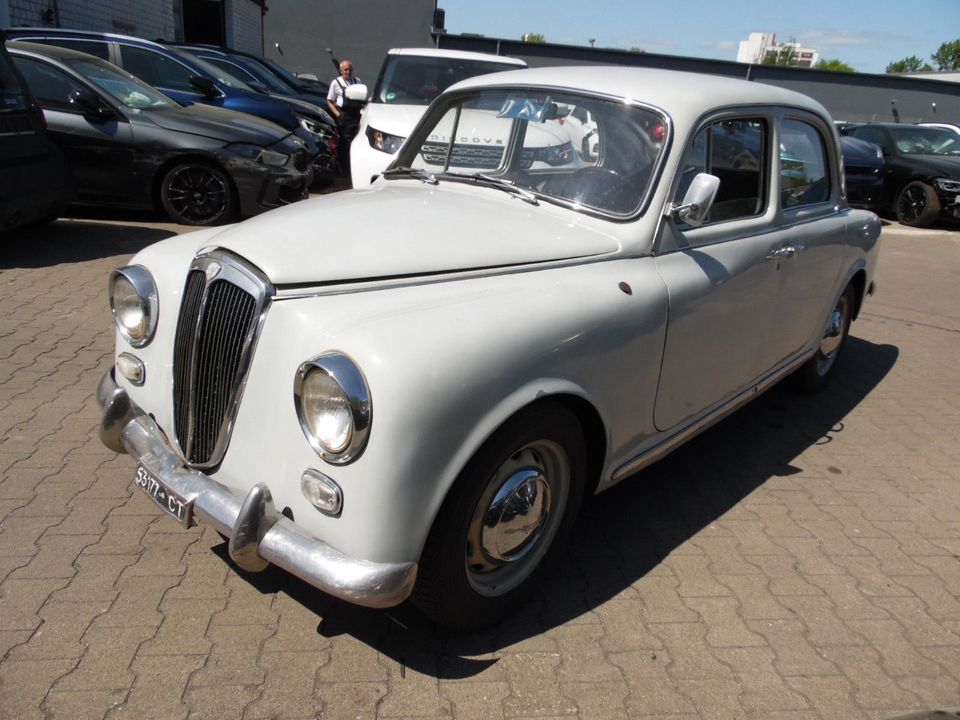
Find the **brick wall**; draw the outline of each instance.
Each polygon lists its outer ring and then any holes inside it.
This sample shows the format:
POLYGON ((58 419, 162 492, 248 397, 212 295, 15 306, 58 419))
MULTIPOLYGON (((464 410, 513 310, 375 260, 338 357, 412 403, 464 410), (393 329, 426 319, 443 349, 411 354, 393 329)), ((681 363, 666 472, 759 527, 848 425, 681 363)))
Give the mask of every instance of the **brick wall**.
MULTIPOLYGON (((114 32, 133 35, 149 39, 164 38, 175 39, 179 29, 174 16, 174 0, 59 0, 60 27, 105 32, 114 32)), ((54 26, 55 22, 44 22, 43 13, 54 4, 47 0, 10 0, 10 22, 12 26, 54 26)))
POLYGON ((226 19, 225 38, 227 45, 237 50, 258 54, 262 54, 261 6, 251 0, 225 0, 225 15, 226 19))

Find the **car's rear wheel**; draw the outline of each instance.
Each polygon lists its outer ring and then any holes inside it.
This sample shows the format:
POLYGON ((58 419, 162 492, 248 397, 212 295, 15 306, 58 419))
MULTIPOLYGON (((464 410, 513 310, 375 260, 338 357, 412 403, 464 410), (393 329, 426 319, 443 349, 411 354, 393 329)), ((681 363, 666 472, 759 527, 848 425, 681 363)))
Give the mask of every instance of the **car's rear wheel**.
POLYGON ((234 203, 232 185, 229 176, 221 169, 214 165, 197 161, 189 161, 172 166, 165 174, 160 184, 160 198, 164 211, 174 222, 191 225, 212 225, 231 220, 234 214, 234 203))
POLYGON ((478 628, 496 621, 523 602, 560 555, 579 511, 586 473, 585 450, 580 426, 575 416, 559 404, 542 404, 523 411, 502 426, 476 453, 454 484, 437 517, 422 554, 413 599, 416 605, 440 624, 451 627, 478 628))
POLYGON ((855 299, 855 291, 853 283, 849 283, 838 299, 828 319, 816 353, 796 372, 801 390, 808 392, 814 392, 826 384, 835 365, 848 336, 853 314, 855 299))
POLYGON ((941 207, 939 199, 934 188, 927 184, 919 181, 915 181, 906 185, 898 195, 895 208, 898 221, 908 226, 921 227, 929 226, 936 220, 940 213, 941 207))

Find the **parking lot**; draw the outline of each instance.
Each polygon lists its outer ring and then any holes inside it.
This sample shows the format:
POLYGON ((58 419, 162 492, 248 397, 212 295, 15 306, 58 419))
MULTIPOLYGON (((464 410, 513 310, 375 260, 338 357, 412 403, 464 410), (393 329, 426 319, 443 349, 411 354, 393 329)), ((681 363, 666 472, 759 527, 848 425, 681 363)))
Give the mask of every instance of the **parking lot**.
POLYGON ((105 294, 107 274, 143 247, 188 228, 135 217, 118 221, 87 216, 4 237, 0 254, 0 718, 232 718, 286 720, 306 718, 706 718, 784 720, 887 718, 924 709, 960 707, 960 251, 960 230, 913 230, 889 223, 883 230, 877 295, 867 301, 830 390, 808 398, 780 385, 642 474, 591 501, 581 519, 567 565, 525 609, 489 631, 466 635, 439 632, 409 606, 374 612, 339 602, 274 569, 251 576, 231 566, 222 537, 208 527, 182 530, 131 484, 134 464, 100 445, 95 387, 113 357, 113 328, 105 294))

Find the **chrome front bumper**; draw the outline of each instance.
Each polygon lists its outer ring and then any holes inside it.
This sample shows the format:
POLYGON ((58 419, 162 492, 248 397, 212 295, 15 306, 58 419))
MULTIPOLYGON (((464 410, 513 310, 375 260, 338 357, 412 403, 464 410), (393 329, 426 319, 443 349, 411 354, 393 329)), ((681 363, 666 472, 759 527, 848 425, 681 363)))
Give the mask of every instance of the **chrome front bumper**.
POLYGON ((260 482, 242 499, 211 477, 185 467, 155 422, 131 401, 126 391, 115 383, 112 367, 99 383, 97 397, 103 413, 100 431, 101 442, 115 452, 130 454, 174 491, 193 503, 192 524, 204 522, 230 538, 229 547, 231 558, 246 571, 258 571, 273 563, 329 594, 355 604, 371 607, 389 607, 403 602, 411 593, 416 576, 417 563, 377 563, 350 558, 323 542, 307 535, 295 523, 276 512, 268 486, 260 482))

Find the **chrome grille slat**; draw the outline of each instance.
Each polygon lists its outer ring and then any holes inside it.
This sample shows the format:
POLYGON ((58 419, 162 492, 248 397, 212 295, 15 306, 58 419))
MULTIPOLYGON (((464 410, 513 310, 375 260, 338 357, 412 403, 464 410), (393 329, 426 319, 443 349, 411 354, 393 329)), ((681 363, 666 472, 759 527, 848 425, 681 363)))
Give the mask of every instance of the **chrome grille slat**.
POLYGON ((174 413, 178 446, 186 463, 199 468, 209 468, 219 463, 228 443, 252 354, 273 288, 259 272, 226 253, 216 251, 196 257, 186 282, 175 341, 174 364, 174 413))

